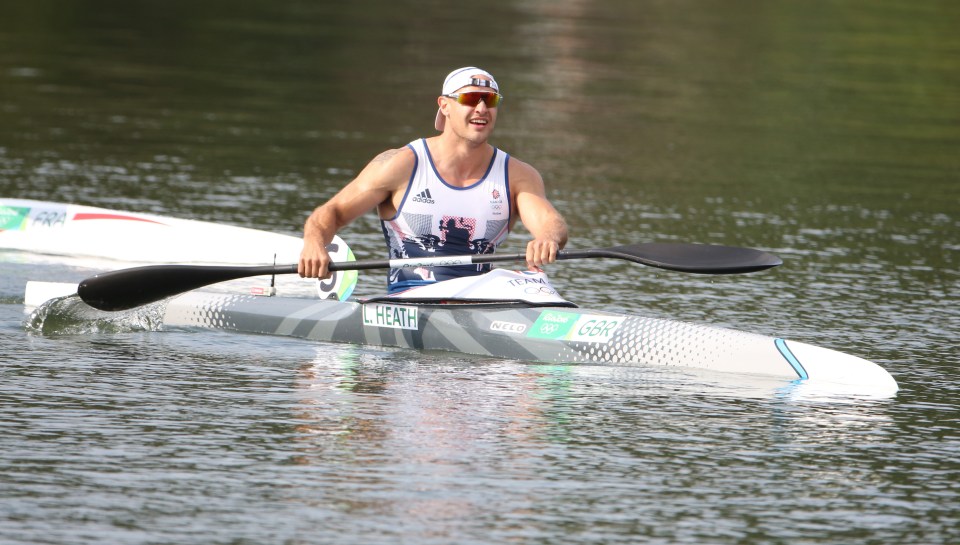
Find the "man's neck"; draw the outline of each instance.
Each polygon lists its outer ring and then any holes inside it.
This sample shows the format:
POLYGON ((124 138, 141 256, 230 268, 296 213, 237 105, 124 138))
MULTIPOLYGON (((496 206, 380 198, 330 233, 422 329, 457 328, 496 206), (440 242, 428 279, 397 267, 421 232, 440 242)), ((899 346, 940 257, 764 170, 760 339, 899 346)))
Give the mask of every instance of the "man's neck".
POLYGON ((436 137, 427 139, 427 144, 434 162, 435 166, 443 179, 452 185, 467 186, 479 180, 486 172, 495 149, 487 142, 475 143, 462 139, 452 134, 445 133, 436 137))

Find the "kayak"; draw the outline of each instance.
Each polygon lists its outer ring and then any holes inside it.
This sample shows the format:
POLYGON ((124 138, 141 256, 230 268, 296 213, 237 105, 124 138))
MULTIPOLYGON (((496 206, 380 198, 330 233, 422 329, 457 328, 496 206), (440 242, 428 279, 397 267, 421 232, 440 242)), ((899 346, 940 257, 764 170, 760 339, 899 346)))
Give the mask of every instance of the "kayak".
MULTIPOLYGON (((443 351, 531 362, 559 364, 596 364, 626 366, 659 366, 772 377, 817 385, 843 385, 845 392, 873 397, 890 397, 898 391, 897 383, 887 371, 869 360, 801 342, 706 325, 595 310, 585 310, 559 297, 547 280, 530 274, 503 270, 497 294, 510 300, 481 299, 471 292, 468 299, 441 300, 432 285, 428 294, 412 293, 354 301, 261 296, 200 291, 190 291, 162 302, 162 328, 204 328, 243 333, 287 336, 325 342, 443 351)), ((30 282, 26 303, 36 305, 56 293, 76 292, 76 285, 45 287, 45 283, 30 282)))
MULTIPOLYGON (((79 205, 23 199, 0 198, 0 250, 10 250, 71 259, 73 263, 91 268, 117 269, 119 264, 161 263, 265 265, 278 262, 296 262, 303 246, 302 238, 254 229, 143 213, 79 205)), ((347 299, 352 292, 358 279, 356 271, 347 271, 331 281, 322 282, 288 279, 279 286, 291 294, 302 295, 316 290, 322 298, 334 293, 338 299, 347 299)), ((330 247, 331 256, 337 261, 355 261, 353 253, 339 237, 335 237, 330 247)), ((238 282, 232 285, 250 286, 249 283, 238 282)))
POLYGON ((240 227, 134 212, 114 210, 88 206, 22 199, 0 198, 0 249, 17 250, 43 254, 78 257, 92 257, 126 262, 260 264, 296 261, 302 248, 302 240, 297 237, 240 227))

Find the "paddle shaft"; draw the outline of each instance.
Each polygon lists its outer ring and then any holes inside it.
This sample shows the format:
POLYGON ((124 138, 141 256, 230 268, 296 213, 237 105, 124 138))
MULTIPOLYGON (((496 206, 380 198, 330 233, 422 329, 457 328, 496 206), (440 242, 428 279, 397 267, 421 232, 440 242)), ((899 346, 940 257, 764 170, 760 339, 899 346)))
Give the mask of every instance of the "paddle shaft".
MULTIPOLYGON (((81 299, 94 308, 111 311, 130 309, 211 284, 247 277, 298 273, 297 265, 262 266, 226 266, 154 265, 103 273, 83 280, 77 288, 81 299)), ((780 265, 782 261, 773 255, 754 249, 712 245, 669 243, 648 243, 607 248, 559 252, 558 260, 593 258, 608 258, 621 259, 663 269, 704 274, 732 274, 759 271, 780 265)), ((424 267, 444 267, 506 262, 526 261, 526 255, 518 254, 488 254, 400 259, 335 262, 330 264, 329 271, 424 267)))
MULTIPOLYGON (((647 243, 596 249, 560 251, 557 256, 558 260, 594 258, 609 258, 620 259, 662 269, 703 274, 734 274, 760 271, 783 264, 780 259, 768 253, 753 249, 715 245, 674 243, 647 243)), ((331 263, 330 271, 395 268, 440 267, 524 261, 527 255, 521 253, 511 254, 482 254, 438 257, 356 261, 331 263)), ((283 271, 296 272, 296 266, 282 266, 283 271)))

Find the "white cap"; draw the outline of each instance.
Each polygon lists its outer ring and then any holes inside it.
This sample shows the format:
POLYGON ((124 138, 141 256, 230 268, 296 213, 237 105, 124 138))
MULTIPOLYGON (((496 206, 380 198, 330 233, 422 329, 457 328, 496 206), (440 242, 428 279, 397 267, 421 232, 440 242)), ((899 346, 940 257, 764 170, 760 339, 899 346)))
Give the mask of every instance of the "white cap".
MULTIPOLYGON (((453 94, 458 90, 466 86, 477 85, 492 88, 495 92, 499 92, 498 84, 490 73, 482 69, 474 67, 463 67, 450 72, 445 79, 442 89, 442 95, 449 95, 453 94), (476 79, 481 76, 489 78, 489 81, 476 79)), ((435 128, 439 131, 443 131, 445 123, 445 118, 439 109, 438 110, 435 120, 435 128)))

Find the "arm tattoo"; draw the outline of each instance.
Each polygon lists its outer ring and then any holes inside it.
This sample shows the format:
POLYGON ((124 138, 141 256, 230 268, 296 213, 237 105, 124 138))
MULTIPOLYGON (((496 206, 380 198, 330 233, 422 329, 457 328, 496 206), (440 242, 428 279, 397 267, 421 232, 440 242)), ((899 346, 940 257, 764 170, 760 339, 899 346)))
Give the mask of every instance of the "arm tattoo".
POLYGON ((383 163, 387 161, 401 151, 398 149, 391 149, 381 153, 372 160, 371 163, 383 163))

